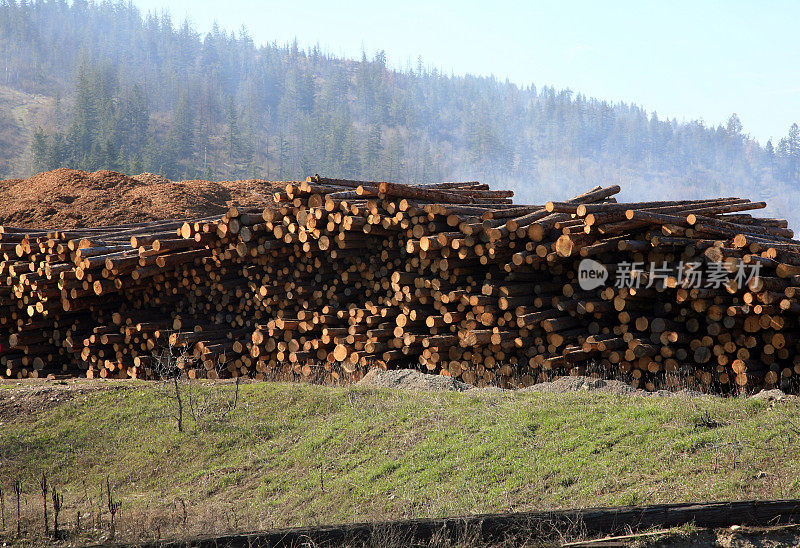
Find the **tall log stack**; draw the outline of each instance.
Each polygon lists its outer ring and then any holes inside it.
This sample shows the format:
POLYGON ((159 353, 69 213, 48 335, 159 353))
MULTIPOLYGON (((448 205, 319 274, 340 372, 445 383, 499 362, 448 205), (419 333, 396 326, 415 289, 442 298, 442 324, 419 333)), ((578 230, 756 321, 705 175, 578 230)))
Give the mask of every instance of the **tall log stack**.
POLYGON ((685 387, 724 393, 773 385, 796 391, 800 368, 800 247, 784 220, 757 218, 747 213, 767 205, 738 198, 660 202, 617 203, 619 187, 595 188, 570 200, 536 205, 514 205, 511 191, 497 191, 476 182, 415 185, 314 178, 288 184, 263 208, 235 209, 216 217, 77 230, 30 230, 1 228, 0 375, 11 377, 58 375, 153 378, 159 374, 157 356, 167 348, 181 351, 180 365, 190 379, 238 376, 330 382, 358 380, 369 368, 413 367, 458 378, 470 384, 521 387, 570 373, 619 378, 648 390, 685 387), (578 278, 584 258, 610 274, 606 283, 583 290, 578 278))

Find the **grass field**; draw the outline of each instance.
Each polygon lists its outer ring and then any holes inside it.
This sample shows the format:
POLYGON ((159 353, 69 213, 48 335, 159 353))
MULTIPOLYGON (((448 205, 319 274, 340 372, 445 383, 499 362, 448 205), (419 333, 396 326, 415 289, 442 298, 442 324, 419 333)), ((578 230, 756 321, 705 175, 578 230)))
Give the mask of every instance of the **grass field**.
MULTIPOLYGON (((434 393, 262 383, 235 385, 181 385, 185 431, 177 431, 176 408, 171 386, 131 382, 118 389, 85 391, 59 404, 51 395, 73 391, 81 384, 71 380, 68 385, 52 386, 41 401, 14 415, 8 399, 25 386, 5 384, 0 441, 0 477, 5 505, 5 536, 17 530, 11 483, 20 478, 23 490, 22 526, 33 539, 43 530, 39 479, 43 471, 65 496, 60 522, 73 530, 80 511, 84 538, 106 538, 110 529, 105 481, 121 506, 115 522, 117 539, 153 538, 301 525, 506 511, 734 499, 800 497, 800 459, 796 458, 800 431, 800 409, 795 401, 766 402, 747 399, 622 397, 604 394, 558 394, 494 392, 434 393)), ((30 388, 16 400, 30 402, 30 388)))

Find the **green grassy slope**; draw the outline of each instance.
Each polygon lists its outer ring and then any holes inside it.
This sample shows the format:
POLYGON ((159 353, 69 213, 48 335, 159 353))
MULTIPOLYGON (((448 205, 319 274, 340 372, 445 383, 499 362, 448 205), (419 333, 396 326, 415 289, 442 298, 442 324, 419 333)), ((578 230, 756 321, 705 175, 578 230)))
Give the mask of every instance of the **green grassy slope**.
POLYGON ((236 408, 222 417, 234 387, 195 385, 182 395, 208 410, 186 420, 184 432, 178 432, 172 415, 176 406, 163 385, 141 384, 135 389, 89 393, 52 409, 0 425, 0 474, 8 511, 11 481, 19 476, 28 495, 26 515, 34 519, 39 508, 38 478, 44 470, 64 492, 66 520, 72 524, 79 509, 86 524, 100 506, 100 485, 107 475, 122 509, 118 519, 118 535, 134 537, 368 520, 567 507, 800 496, 800 461, 796 457, 800 411, 796 403, 729 399, 636 398, 594 394, 490 393, 424 393, 263 383, 242 384, 236 408))

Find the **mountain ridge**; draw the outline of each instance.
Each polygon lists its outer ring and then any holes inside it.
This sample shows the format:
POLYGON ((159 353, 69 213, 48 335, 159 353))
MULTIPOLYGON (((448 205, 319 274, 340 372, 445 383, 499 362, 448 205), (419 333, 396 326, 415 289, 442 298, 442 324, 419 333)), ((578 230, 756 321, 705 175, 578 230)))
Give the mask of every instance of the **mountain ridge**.
MULTIPOLYGON (((591 184, 620 183, 627 199, 663 199, 737 193, 754 199, 787 196, 768 212, 800 221, 792 191, 800 178, 800 130, 764 147, 747 135, 734 114, 725 126, 708 127, 698 120, 686 123, 662 119, 640 107, 626 103, 613 103, 550 87, 520 86, 491 77, 447 76, 421 65, 405 71, 388 69, 384 51, 357 59, 341 59, 293 44, 256 46, 245 30, 236 35, 216 27, 203 36, 186 23, 176 26, 167 15, 144 14, 130 3, 47 0, 26 4, 5 0, 0 3, 0 55, 8 61, 0 86, 46 95, 51 106, 32 116, 14 134, 14 156, 0 159, 0 176, 16 177, 64 166, 86 170, 110 169, 130 174, 150 171, 175 179, 297 179, 316 172, 335 177, 410 182, 474 179, 517 191, 518 201, 533 201, 539 193, 563 197, 591 184)), ((27 107, 12 101, 0 110, 9 112, 27 107)))

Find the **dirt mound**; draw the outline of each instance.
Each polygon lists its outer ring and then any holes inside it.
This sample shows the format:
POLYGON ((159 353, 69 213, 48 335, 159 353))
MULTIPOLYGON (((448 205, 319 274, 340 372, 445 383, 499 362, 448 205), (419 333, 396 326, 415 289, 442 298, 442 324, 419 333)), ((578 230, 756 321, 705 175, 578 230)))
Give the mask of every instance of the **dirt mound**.
POLYGON ((750 396, 751 399, 760 400, 768 402, 783 401, 790 401, 797 400, 797 396, 785 393, 779 389, 762 389, 761 391, 750 396))
POLYGON ((475 389, 475 387, 449 377, 437 375, 424 374, 416 370, 406 369, 385 371, 380 369, 372 369, 356 384, 361 387, 376 388, 387 388, 428 391, 463 391, 475 389))
POLYGON ((663 397, 700 397, 708 395, 699 392, 686 389, 678 391, 661 390, 654 392, 648 392, 644 390, 634 388, 625 382, 616 380, 606 380, 583 376, 563 376, 552 381, 536 384, 520 390, 523 392, 530 391, 556 394, 574 392, 593 392, 604 393, 622 396, 639 396, 646 397, 650 396, 663 397))
POLYGON ((66 381, 55 381, 40 379, 22 381, 10 380, 0 380, 0 426, 13 421, 35 419, 38 413, 52 408, 80 396, 104 390, 134 389, 137 385, 113 380, 99 380, 73 379, 66 381))
POLYGON ((173 182, 158 174, 146 173, 131 177, 116 172, 104 170, 88 173, 83 171, 62 168, 53 171, 40 173, 28 179, 0 181, 0 224, 23 227, 63 228, 88 227, 188 217, 199 218, 223 213, 231 206, 263 205, 268 200, 278 183, 262 180, 224 181, 220 182, 198 181, 173 182))
POLYGON ((580 392, 585 391, 609 393, 617 395, 644 395, 649 393, 642 390, 638 390, 626 383, 621 381, 596 379, 595 378, 580 376, 564 376, 553 381, 537 384, 523 389, 523 391, 530 391, 552 393, 580 392))
MULTIPOLYGON (((362 387, 377 388, 386 388, 431 391, 464 391, 469 390, 496 391, 500 388, 490 387, 480 389, 449 377, 440 375, 426 374, 411 369, 389 370, 371 369, 357 385, 362 387)), ((673 392, 668 391, 648 392, 636 389, 623 381, 597 379, 583 376, 564 376, 549 382, 539 383, 518 391, 521 392, 541 392, 555 394, 577 392, 595 392, 626 396, 659 396, 663 397, 678 396, 689 397, 706 396, 699 392, 688 390, 673 392)))

